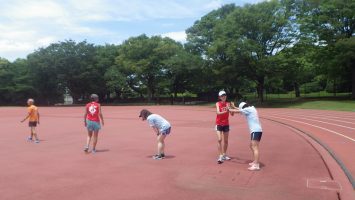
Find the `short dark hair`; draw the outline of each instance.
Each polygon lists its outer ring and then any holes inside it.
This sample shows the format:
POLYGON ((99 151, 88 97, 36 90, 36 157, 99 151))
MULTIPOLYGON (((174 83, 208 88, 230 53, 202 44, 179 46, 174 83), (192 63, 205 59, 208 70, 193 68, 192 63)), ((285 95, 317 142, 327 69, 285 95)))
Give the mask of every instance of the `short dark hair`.
POLYGON ((241 108, 243 109, 247 107, 251 107, 251 105, 247 103, 241 108))
POLYGON ((140 117, 142 117, 142 119, 146 120, 149 115, 154 114, 152 113, 148 110, 146 109, 142 109, 140 112, 139 118, 140 117))
POLYGON ((96 94, 91 94, 90 96, 90 100, 93 101, 97 101, 99 98, 100 97, 96 94))

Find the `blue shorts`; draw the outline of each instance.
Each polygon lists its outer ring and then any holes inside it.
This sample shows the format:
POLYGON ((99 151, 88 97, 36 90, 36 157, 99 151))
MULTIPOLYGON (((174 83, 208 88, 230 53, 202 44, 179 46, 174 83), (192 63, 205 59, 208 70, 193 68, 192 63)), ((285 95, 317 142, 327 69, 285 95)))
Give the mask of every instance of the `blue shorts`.
POLYGON ((251 140, 260 141, 262 136, 262 132, 252 132, 251 135, 251 140))
POLYGON ((166 135, 170 134, 171 130, 171 127, 168 128, 160 132, 162 135, 166 135))
POLYGON ((101 128, 100 122, 93 121, 89 120, 86 120, 87 126, 86 126, 88 131, 99 131, 101 128))

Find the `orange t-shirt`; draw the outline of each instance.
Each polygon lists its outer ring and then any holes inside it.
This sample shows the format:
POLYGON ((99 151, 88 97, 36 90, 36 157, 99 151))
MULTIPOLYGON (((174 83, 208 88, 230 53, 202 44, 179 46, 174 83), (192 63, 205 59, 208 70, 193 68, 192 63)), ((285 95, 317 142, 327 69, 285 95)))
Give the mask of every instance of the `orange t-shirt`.
POLYGON ((36 106, 32 105, 28 107, 28 112, 30 116, 29 119, 29 121, 33 122, 38 121, 38 108, 36 106))

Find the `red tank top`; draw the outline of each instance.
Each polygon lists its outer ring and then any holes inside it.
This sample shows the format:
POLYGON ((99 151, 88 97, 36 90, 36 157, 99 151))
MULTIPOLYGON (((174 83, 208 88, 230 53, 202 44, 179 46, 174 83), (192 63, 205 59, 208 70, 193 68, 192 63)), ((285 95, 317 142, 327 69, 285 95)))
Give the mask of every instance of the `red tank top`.
MULTIPOLYGON (((220 125, 225 126, 229 125, 229 112, 225 112, 227 113, 217 115, 216 118, 216 125, 220 125)), ((226 111, 229 105, 229 103, 220 101, 221 102, 217 102, 217 105, 220 112, 226 111)))
POLYGON ((86 118, 91 121, 95 121, 99 122, 100 120, 99 118, 100 104, 95 102, 91 102, 86 105, 87 114, 86 118))

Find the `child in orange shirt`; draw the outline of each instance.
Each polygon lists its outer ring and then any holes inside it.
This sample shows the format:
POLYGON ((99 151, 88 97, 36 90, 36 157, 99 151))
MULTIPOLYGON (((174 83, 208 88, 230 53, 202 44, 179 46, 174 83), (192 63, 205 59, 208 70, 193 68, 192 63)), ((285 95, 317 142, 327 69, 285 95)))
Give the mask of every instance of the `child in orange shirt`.
POLYGON ((24 122, 27 119, 29 119, 29 126, 31 131, 30 135, 27 140, 30 141, 32 141, 33 137, 35 139, 35 143, 39 143, 39 140, 36 131, 36 125, 40 123, 39 118, 40 120, 40 116, 38 110, 38 109, 34 104, 34 100, 30 98, 27 102, 28 106, 28 115, 20 122, 24 122))

